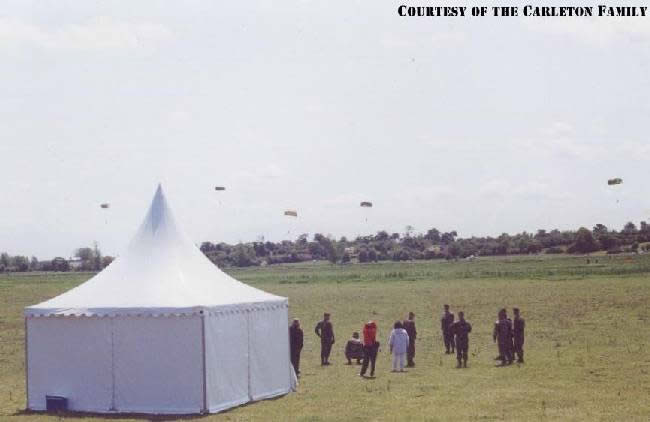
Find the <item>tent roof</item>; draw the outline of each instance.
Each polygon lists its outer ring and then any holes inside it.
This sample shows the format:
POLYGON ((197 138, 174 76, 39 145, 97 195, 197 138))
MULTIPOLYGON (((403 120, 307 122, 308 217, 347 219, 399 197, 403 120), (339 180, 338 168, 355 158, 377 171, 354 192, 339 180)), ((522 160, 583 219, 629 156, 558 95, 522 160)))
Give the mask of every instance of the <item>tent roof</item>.
POLYGON ((50 300, 25 308, 25 315, 30 316, 53 315, 77 315, 98 316, 133 314, 156 315, 196 313, 204 309, 210 310, 219 307, 242 309, 242 305, 274 306, 278 304, 286 304, 286 298, 273 295, 240 282, 221 271, 195 246, 176 224, 162 189, 159 185, 145 219, 126 251, 105 269, 84 283, 50 300))

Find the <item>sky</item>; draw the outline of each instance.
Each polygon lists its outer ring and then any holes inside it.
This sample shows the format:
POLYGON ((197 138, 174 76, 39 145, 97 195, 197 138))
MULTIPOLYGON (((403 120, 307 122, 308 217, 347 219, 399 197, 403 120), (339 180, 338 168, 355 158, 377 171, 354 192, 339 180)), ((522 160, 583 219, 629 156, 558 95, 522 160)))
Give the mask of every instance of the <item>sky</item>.
POLYGON ((597 222, 619 230, 628 221, 650 220, 650 199, 647 194, 650 102, 650 17, 624 18, 405 18, 396 14, 400 4, 427 5, 400 1, 310 1, 306 0, 218 2, 96 1, 4 1, 0 20, 0 251, 45 259, 71 256, 76 248, 98 243, 104 254, 120 254, 143 219, 158 183, 162 184, 177 220, 195 243, 294 239, 301 233, 354 237, 384 230, 403 233, 408 224, 418 233, 435 227, 443 231, 456 230, 461 237, 594 226, 597 222), (622 177, 623 185, 607 186, 607 178, 622 177), (298 219, 283 216, 286 209, 298 210, 298 219), (361 201, 373 201, 372 209, 358 207, 361 201))

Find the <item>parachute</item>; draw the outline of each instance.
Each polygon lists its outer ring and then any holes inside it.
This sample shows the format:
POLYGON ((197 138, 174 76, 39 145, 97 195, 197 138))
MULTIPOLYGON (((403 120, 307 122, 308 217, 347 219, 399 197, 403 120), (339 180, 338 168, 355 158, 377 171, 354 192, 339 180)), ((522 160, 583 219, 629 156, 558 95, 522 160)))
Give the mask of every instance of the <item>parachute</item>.
POLYGON ((616 185, 624 183, 622 182, 624 181, 620 178, 615 178, 611 179, 608 179, 608 185, 616 185))
POLYGON ((287 210, 283 212, 285 216, 297 217, 297 211, 293 210, 287 210))
POLYGON ((360 206, 363 207, 371 207, 373 206, 372 202, 371 202, 364 201, 360 203, 360 206))
POLYGON ((215 186, 215 191, 225 191, 225 187, 221 186, 215 186))
POLYGON ((100 204, 100 206, 102 209, 106 209, 110 208, 110 204, 108 203, 104 203, 100 204))

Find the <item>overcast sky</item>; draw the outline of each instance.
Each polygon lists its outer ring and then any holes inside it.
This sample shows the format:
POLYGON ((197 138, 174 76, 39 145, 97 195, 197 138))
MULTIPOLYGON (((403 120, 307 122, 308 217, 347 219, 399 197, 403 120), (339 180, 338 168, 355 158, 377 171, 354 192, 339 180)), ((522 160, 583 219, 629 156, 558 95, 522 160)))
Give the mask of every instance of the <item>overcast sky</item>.
POLYGON ((603 224, 620 229, 626 221, 650 220, 649 174, 650 18, 405 18, 397 16, 398 1, 236 1, 232 2, 64 1, 38 2, 4 0, 0 18, 0 251, 46 258, 71 255, 75 248, 98 242, 105 254, 119 254, 134 233, 160 181, 178 220, 196 244, 206 240, 231 242, 281 239, 314 232, 351 237, 381 230, 402 232, 407 224, 420 233, 432 227, 457 231, 461 237, 603 224), (623 177, 624 185, 608 187, 607 178, 623 177), (282 216, 285 209, 297 209, 297 220, 282 216), (360 209, 359 201, 373 201, 373 209, 360 209), (226 192, 214 192, 215 184, 227 187, 226 192))

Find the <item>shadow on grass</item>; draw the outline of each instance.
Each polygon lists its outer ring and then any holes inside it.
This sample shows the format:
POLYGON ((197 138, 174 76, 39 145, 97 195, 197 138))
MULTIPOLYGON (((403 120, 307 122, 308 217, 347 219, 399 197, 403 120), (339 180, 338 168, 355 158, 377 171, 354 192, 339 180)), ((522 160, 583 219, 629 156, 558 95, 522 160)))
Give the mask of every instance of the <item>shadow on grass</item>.
POLYGON ((188 420, 194 419, 199 420, 217 414, 226 414, 238 409, 250 406, 263 401, 274 401, 285 397, 287 395, 281 395, 261 400, 248 402, 241 405, 237 406, 214 413, 196 414, 156 414, 134 413, 104 413, 75 411, 57 412, 37 411, 24 409, 14 412, 11 416, 32 416, 36 415, 58 417, 62 419, 66 418, 73 419, 89 418, 121 420, 122 419, 134 419, 152 421, 165 421, 188 420))

